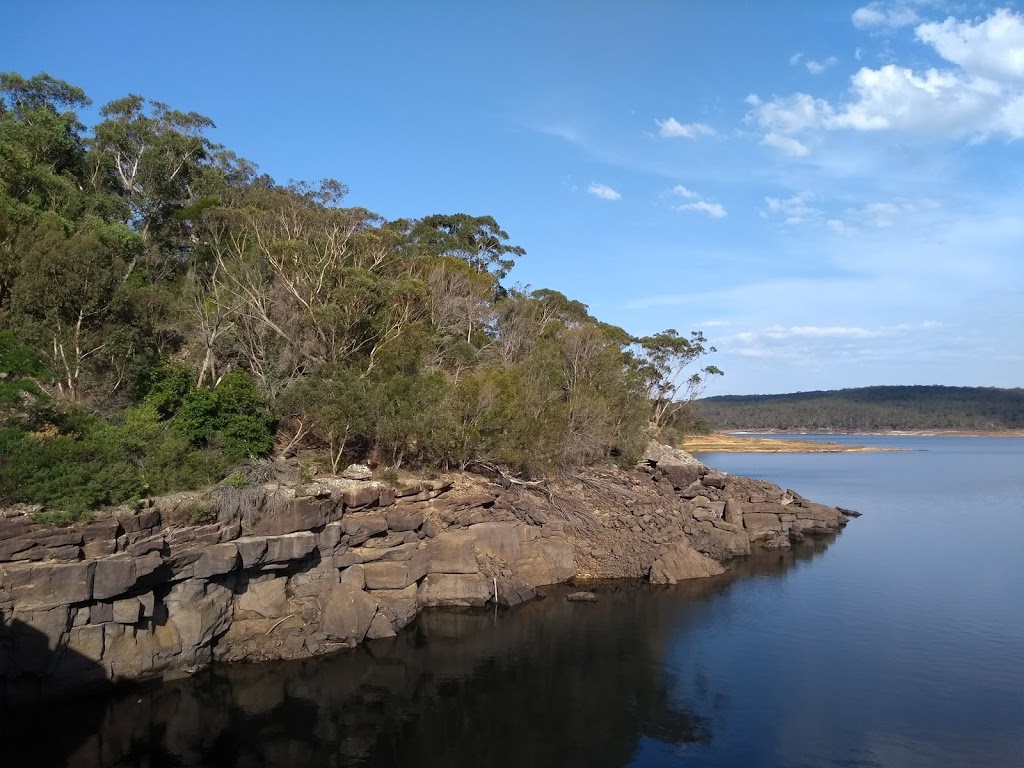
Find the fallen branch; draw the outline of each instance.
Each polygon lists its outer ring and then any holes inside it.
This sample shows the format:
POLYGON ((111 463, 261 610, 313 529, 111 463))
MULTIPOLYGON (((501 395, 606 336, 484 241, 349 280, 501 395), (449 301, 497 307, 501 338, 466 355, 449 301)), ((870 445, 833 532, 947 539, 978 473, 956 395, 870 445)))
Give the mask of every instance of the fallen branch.
POLYGON ((296 614, 289 614, 281 619, 272 626, 265 634, 265 636, 269 636, 275 629, 289 619, 294 617, 296 614))

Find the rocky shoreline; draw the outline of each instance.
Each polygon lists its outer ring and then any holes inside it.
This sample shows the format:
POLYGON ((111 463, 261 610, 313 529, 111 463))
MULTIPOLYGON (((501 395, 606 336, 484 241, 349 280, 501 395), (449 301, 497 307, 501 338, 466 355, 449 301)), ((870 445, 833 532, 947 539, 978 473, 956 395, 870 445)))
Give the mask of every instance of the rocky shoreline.
POLYGON ((463 473, 391 487, 358 470, 293 489, 268 486, 239 494, 233 505, 221 505, 216 523, 181 525, 201 499, 194 493, 156 499, 70 529, 44 528, 24 514, 0 518, 0 703, 56 696, 104 683, 169 678, 190 674, 215 662, 255 662, 318 656, 397 634, 423 610, 439 606, 480 607, 490 603, 512 606, 538 596, 545 585, 592 579, 645 578, 662 585, 724 573, 730 561, 759 549, 786 550, 802 539, 836 532, 856 513, 812 502, 770 483, 718 473, 683 452, 653 444, 636 470, 593 469, 535 489, 463 473))

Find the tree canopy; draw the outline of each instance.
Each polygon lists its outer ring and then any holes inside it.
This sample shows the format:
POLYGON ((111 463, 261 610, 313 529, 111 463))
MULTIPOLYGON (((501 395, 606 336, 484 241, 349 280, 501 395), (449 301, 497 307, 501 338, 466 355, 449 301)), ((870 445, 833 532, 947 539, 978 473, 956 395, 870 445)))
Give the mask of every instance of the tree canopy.
POLYGON ((671 330, 641 339, 592 317, 586 306, 555 291, 510 286, 503 283, 524 252, 491 216, 456 213, 390 221, 366 209, 345 206, 346 187, 338 181, 278 183, 209 138, 212 119, 132 94, 99 108, 97 123, 87 129, 77 112, 91 103, 82 89, 43 74, 28 78, 8 72, 0 79, 0 502, 40 502, 79 510, 136 496, 216 481, 240 462, 270 453, 322 455, 333 470, 356 458, 393 466, 463 467, 480 460, 534 475, 605 459, 634 460, 652 426, 664 426, 718 368, 688 369, 711 351, 700 332, 684 337, 671 330))

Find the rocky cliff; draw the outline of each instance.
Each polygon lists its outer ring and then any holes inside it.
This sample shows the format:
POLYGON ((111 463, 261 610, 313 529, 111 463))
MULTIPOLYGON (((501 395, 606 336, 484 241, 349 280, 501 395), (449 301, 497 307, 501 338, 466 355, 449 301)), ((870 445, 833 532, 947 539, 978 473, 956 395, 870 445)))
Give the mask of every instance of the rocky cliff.
POLYGON ((768 483, 723 475, 676 451, 653 445, 637 470, 598 469, 539 488, 492 484, 478 476, 462 474, 391 487, 358 472, 294 489, 268 487, 236 496, 233 505, 220 504, 216 523, 183 525, 205 499, 190 493, 151 501, 71 529, 44 528, 22 513, 0 519, 0 698, 6 702, 55 694, 106 681, 140 680, 188 674, 215 661, 254 661, 311 657, 397 634, 425 607, 514 605, 537 596, 537 587, 578 578, 643 578, 662 584, 719 574, 730 559, 751 553, 751 547, 783 549, 806 536, 831 532, 845 525, 849 512, 813 503, 768 483))

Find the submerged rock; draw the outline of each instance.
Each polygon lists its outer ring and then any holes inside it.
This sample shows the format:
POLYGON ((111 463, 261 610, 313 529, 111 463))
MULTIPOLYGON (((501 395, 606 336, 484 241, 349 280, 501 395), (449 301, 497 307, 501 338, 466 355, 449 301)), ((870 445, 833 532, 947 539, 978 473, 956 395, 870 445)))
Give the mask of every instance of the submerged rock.
POLYGON ((566 600, 570 602, 581 602, 592 603, 597 601, 597 597, 594 593, 587 591, 579 591, 577 592, 571 593, 566 596, 566 600))

